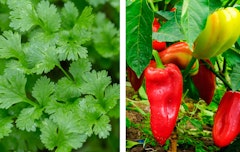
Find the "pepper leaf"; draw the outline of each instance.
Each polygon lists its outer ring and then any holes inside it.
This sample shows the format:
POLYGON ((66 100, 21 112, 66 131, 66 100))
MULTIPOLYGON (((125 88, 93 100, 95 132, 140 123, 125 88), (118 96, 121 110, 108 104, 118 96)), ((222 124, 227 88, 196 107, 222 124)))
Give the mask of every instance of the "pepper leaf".
POLYGON ((152 31, 153 13, 150 9, 147 4, 147 0, 139 0, 134 2, 130 4, 132 5, 127 6, 127 10, 126 15, 127 15, 126 22, 127 27, 126 28, 126 32, 127 40, 126 44, 127 52, 126 50, 127 64, 134 70, 139 78, 143 71, 149 63, 150 60, 152 56, 152 31))
POLYGON ((193 44, 193 43, 201 31, 204 29, 207 18, 209 14, 209 0, 184 0, 183 3, 181 17, 181 26, 186 39, 191 49, 193 44))
POLYGON ((240 78, 239 80, 240 76, 240 62, 239 62, 234 65, 230 74, 230 77, 232 86, 232 90, 235 91, 240 89, 240 78))

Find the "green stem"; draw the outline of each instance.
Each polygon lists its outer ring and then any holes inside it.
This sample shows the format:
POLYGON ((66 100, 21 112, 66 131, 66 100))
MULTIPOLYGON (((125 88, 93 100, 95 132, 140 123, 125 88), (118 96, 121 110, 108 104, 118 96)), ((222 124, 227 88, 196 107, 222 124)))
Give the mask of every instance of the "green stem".
POLYGON ((154 5, 153 0, 148 0, 148 1, 150 5, 150 6, 154 12, 157 11, 154 5))
POLYGON ((57 65, 57 66, 64 74, 69 80, 73 80, 72 79, 68 73, 63 69, 61 65, 57 65))
POLYGON ((234 0, 234 2, 233 0, 229 6, 230 7, 232 7, 236 4, 237 0, 234 0))
POLYGON ((229 6, 229 5, 232 1, 233 0, 228 0, 223 7, 225 8, 229 6))
POLYGON ((29 104, 35 107, 38 107, 39 105, 31 100, 30 101, 27 97, 26 99, 25 97, 24 102, 29 104))
POLYGON ((185 79, 188 75, 190 71, 197 59, 194 57, 192 57, 188 65, 184 71, 183 74, 183 75, 185 79))
POLYGON ((232 90, 232 88, 230 84, 228 82, 221 74, 214 70, 212 66, 207 62, 205 60, 201 60, 208 69, 216 75, 216 77, 218 77, 224 84, 228 89, 228 90, 232 90))
POLYGON ((141 115, 146 116, 146 113, 139 107, 134 103, 135 102, 130 99, 127 100, 129 101, 127 105, 127 110, 133 110, 140 113, 141 115), (130 108, 133 107, 135 108, 130 108))
POLYGON ((157 51, 155 50, 154 49, 152 53, 157 64, 157 68, 159 68, 163 69, 164 67, 164 66, 159 56, 157 51))

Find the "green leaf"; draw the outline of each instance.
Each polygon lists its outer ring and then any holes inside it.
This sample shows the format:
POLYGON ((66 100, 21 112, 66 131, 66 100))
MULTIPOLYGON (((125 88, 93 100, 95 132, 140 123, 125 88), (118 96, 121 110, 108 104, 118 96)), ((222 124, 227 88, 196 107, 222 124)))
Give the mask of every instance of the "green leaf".
POLYGON ((13 121, 12 118, 8 116, 6 111, 2 110, 0 110, 0 138, 1 140, 4 136, 8 136, 12 131, 13 123, 12 125, 13 121))
POLYGON ((204 29, 207 18, 209 14, 209 1, 207 0, 184 0, 182 8, 181 21, 181 26, 186 39, 191 49, 193 43, 201 31, 204 29))
POLYGON ((60 101, 70 101, 68 100, 73 99, 79 97, 80 97, 81 93, 81 88, 80 90, 81 84, 78 84, 81 82, 75 82, 68 79, 64 77, 65 78, 62 78, 57 82, 55 94, 56 94, 56 98, 60 101))
POLYGON ((202 125, 202 123, 197 119, 189 119, 189 120, 193 126, 197 128, 197 129, 202 131, 203 130, 202 125))
MULTIPOLYGON (((77 27, 75 28, 80 28, 89 29, 93 23, 94 19, 94 15, 92 13, 92 7, 85 7, 83 11, 82 11, 80 16, 79 17, 75 26, 77 27)), ((84 38, 83 36, 82 38, 84 38)))
POLYGON ((51 32, 55 32, 59 30, 60 26, 60 22, 61 22, 59 14, 57 12, 57 8, 53 5, 49 5, 51 4, 47 1, 41 1, 38 5, 36 10, 39 18, 40 19, 40 23, 39 23, 42 28, 46 31, 51 32))
POLYGON ((96 20, 95 26, 96 26, 93 30, 94 36, 93 38, 94 46, 96 50, 99 54, 105 58, 113 58, 113 57, 118 55, 119 53, 119 40, 120 42, 119 36, 119 32, 116 28, 113 23, 112 23, 107 19, 106 18, 105 14, 101 13, 97 13, 95 22, 96 20))
POLYGON ((232 90, 235 91, 240 89, 240 78, 239 80, 240 76, 240 62, 236 63, 232 68, 232 72, 231 70, 230 77, 232 86, 232 90))
POLYGON ((173 18, 174 19, 172 19, 168 21, 164 24, 161 27, 158 32, 153 32, 153 39, 155 39, 159 41, 166 42, 174 42, 176 41, 183 40, 185 39, 184 35, 180 29, 178 22, 173 18))
POLYGON ((14 33, 11 31, 4 31, 2 35, 0 37, 0 58, 4 58, 8 59, 9 58, 15 58, 22 59, 24 54, 23 53, 21 45, 21 36, 17 33, 18 32, 14 33))
POLYGON ((85 97, 86 98, 82 100, 81 99, 79 104, 81 108, 80 111, 82 118, 81 122, 85 125, 88 125, 84 127, 86 127, 89 129, 84 132, 90 136, 93 132, 101 138, 106 138, 109 134, 110 129, 111 131, 111 127, 109 124, 110 121, 108 116, 104 115, 105 111, 98 102, 99 101, 92 96, 89 95, 85 97), (102 130, 104 129, 100 126, 104 126, 106 130, 102 130), (93 131, 92 129, 93 127, 93 131))
POLYGON ((229 70, 229 75, 231 80, 232 90, 234 90, 235 91, 240 89, 240 78, 239 80, 240 72, 240 54, 238 52, 231 50, 227 50, 227 51, 223 53, 223 56, 226 60, 229 67, 231 67, 231 70, 229 70))
POLYGON ((101 100, 99 100, 101 105, 106 112, 107 112, 115 107, 120 98, 120 89, 119 85, 115 84, 113 85, 108 86, 105 90, 105 95, 103 100, 99 99, 101 100))
POLYGON ((96 0, 98 1, 94 0, 87 0, 89 3, 90 4, 94 6, 94 7, 98 7, 97 6, 105 3, 110 0, 96 0))
MULTIPOLYGON (((47 148, 51 150, 55 147, 57 147, 57 151, 63 151, 63 150, 67 151, 71 151, 72 148, 76 149, 81 147, 84 142, 86 141, 87 135, 81 128, 82 128, 78 118, 80 118, 72 111, 63 111, 56 114, 54 114, 51 118, 55 121, 52 121, 48 119, 44 120, 43 125, 41 129, 42 134, 41 137, 42 142, 46 145, 47 148)), ((81 125, 85 126, 85 123, 81 125)))
POLYGON ((92 66, 88 59, 82 59, 71 63, 69 70, 73 77, 76 82, 81 83, 83 79, 82 80, 82 76, 86 73, 84 72, 89 72, 91 70, 92 66))
POLYGON ((38 18, 36 12, 34 11, 34 7, 31 2, 30 0, 8 0, 7 3, 9 8, 11 9, 10 16, 9 18, 11 19, 10 26, 11 27, 15 29, 15 30, 19 30, 23 32, 30 30, 32 27, 38 24, 38 18))
POLYGON ((93 128, 94 133, 97 135, 98 135, 99 138, 107 138, 105 137, 109 136, 111 129, 111 125, 109 124, 110 120, 108 116, 104 115, 100 117, 96 122, 93 128))
POLYGON ((127 24, 126 31, 126 35, 127 39, 126 46, 127 51, 126 52, 127 64, 134 70, 139 78, 143 71, 149 63, 150 60, 152 56, 152 31, 153 13, 150 9, 147 4, 147 0, 137 0, 139 1, 134 1, 131 5, 127 6, 126 11, 126 26, 127 24))
POLYGON ((42 113, 42 109, 37 108, 33 107, 29 107, 31 108, 24 108, 19 115, 16 121, 16 125, 19 129, 29 131, 34 131, 35 133, 37 126, 38 128, 38 125, 36 121, 41 117, 42 113))
POLYGON ((107 71, 102 70, 104 71, 97 72, 94 70, 90 72, 86 72, 86 73, 83 77, 83 78, 85 82, 82 87, 81 90, 84 94, 89 94, 93 95, 98 99, 102 99, 104 96, 104 92, 106 88, 111 82, 111 78, 107 75, 107 71))
POLYGON ((40 106, 44 106, 49 102, 53 101, 54 99, 53 94, 55 90, 55 86, 53 82, 49 81, 51 80, 49 79, 45 76, 38 79, 33 88, 32 94, 34 98, 36 98, 40 105, 40 106))
POLYGON ((29 132, 20 130, 14 127, 11 134, 8 136, 2 139, 1 140, 1 148, 3 147, 5 148, 0 151, 6 152, 14 151, 19 152, 27 151, 36 152, 44 149, 44 147, 41 141, 40 142, 39 134, 40 136, 39 131, 33 132, 29 132), (5 151, 3 150, 5 149, 5 151))
POLYGON ((47 73, 52 70, 55 66, 60 64, 57 58, 56 57, 56 50, 55 46, 45 44, 39 41, 40 42, 31 42, 29 47, 25 51, 27 63, 29 65, 26 67, 30 69, 32 73, 40 74, 45 73, 47 73))
POLYGON ((65 29, 72 29, 74 27, 75 23, 77 20, 79 14, 77 9, 74 4, 75 3, 73 3, 69 1, 64 4, 64 8, 62 9, 61 14, 62 20, 65 22, 62 22, 62 27, 65 29))
POLYGON ((17 103, 26 101, 27 100, 25 92, 26 79, 23 73, 20 72, 16 70, 6 70, 3 76, 0 76, 0 108, 4 108, 7 109, 13 105, 17 103))
POLYGON ((73 29, 69 31, 64 31, 60 32, 59 39, 59 40, 57 43, 58 46, 57 51, 59 55, 59 59, 62 60, 76 60, 80 58, 86 58, 88 53, 87 48, 82 46, 82 44, 86 43, 91 37, 91 33, 88 31, 87 30, 74 28, 75 29, 73 29))

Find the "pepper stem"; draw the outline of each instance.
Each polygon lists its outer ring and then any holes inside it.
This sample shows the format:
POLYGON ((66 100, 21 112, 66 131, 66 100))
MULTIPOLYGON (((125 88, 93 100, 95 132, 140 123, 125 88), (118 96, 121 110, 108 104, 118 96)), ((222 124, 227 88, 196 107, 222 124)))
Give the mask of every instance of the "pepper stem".
POLYGON ((155 50, 154 49, 152 53, 153 55, 157 65, 157 68, 162 68, 163 70, 164 66, 159 56, 157 51, 155 50))

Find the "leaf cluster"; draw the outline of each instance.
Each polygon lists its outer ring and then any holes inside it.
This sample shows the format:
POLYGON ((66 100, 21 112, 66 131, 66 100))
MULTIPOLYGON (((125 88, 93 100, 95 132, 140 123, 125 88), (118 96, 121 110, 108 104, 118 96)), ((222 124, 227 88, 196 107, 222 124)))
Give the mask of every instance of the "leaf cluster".
MULTIPOLYGON (((37 151, 41 149, 55 150, 59 152, 65 152, 82 147, 89 137, 96 135, 99 139, 103 139, 109 136, 112 129, 111 118, 118 118, 120 113, 115 109, 119 109, 119 84, 112 84, 111 78, 106 70, 97 71, 93 69, 89 56, 88 44, 91 40, 95 41, 95 45, 105 44, 109 42, 108 39, 118 35, 118 31, 112 23, 107 20, 105 16, 94 15, 92 7, 87 6, 80 10, 76 7, 75 3, 68 1, 63 3, 63 7, 44 0, 39 1, 23 0, 7 0, 2 2, 1 7, 6 8, 9 22, 7 30, 1 28, 3 31, 0 37, 0 61, 1 65, 0 72, 0 117, 1 121, 0 130, 0 147, 6 151, 12 150, 31 151, 37 151), (96 20, 100 18, 108 22, 107 28, 114 29, 114 34, 103 37, 105 29, 97 27, 93 28, 96 20), (97 36, 101 41, 94 40, 97 36), (97 35, 93 37, 93 33, 97 35)), ((112 43, 114 46, 115 56, 119 54, 118 38, 113 38, 112 43)))

